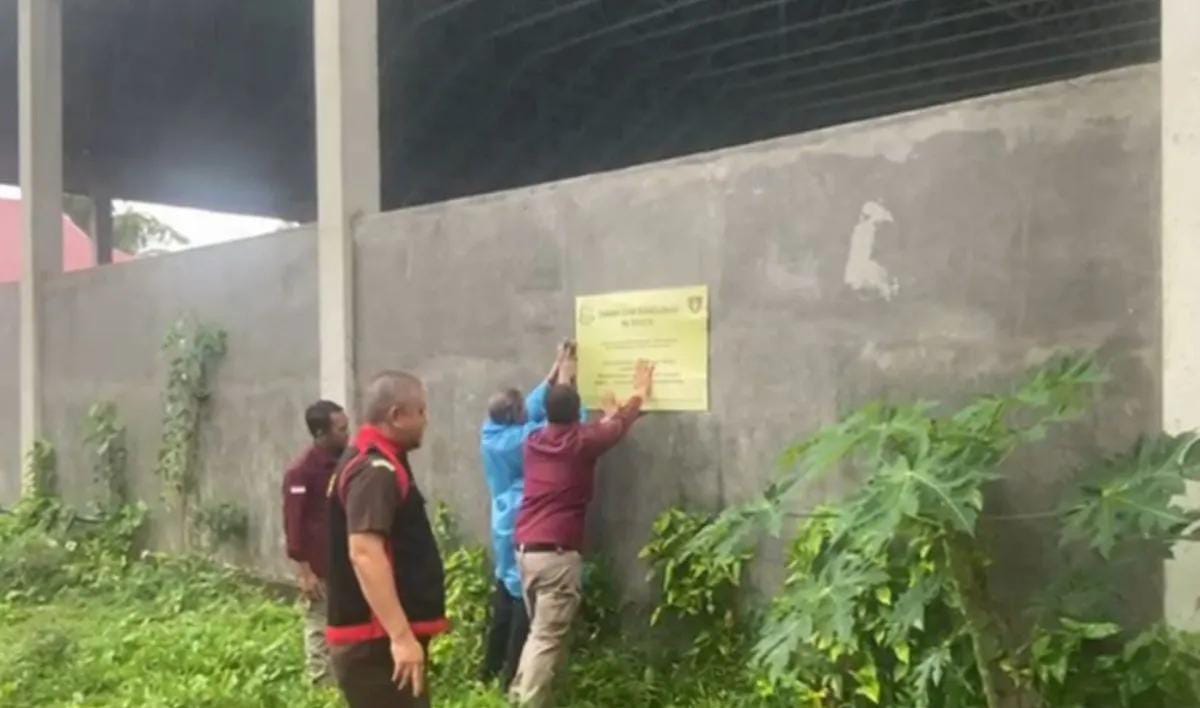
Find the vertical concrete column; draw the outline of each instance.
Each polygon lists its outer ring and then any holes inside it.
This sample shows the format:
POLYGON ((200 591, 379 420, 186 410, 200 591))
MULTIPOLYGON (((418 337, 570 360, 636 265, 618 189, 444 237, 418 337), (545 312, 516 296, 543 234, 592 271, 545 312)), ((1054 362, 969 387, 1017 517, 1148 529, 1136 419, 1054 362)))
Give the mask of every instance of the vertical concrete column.
POLYGON ((317 153, 319 330, 320 346, 320 396, 354 405, 354 230, 361 217, 380 210, 380 181, 377 0, 314 0, 314 20, 317 153))
POLYGON ((91 198, 92 204, 92 222, 90 226, 90 233, 92 237, 95 249, 95 263, 100 264, 111 264, 113 257, 113 223, 112 200, 109 196, 94 189, 91 198))
POLYGON ((62 43, 61 0, 19 0, 18 21, 18 77, 20 186, 22 191, 22 266, 20 288, 19 356, 20 422, 21 452, 26 453, 41 434, 42 381, 40 356, 41 328, 40 294, 45 276, 62 269, 62 43))
MULTIPOLYGON (((1200 429, 1200 3, 1196 0, 1162 0, 1162 296, 1163 318, 1163 421, 1167 432, 1176 433, 1200 429)), ((1180 543, 1175 550, 1175 558, 1165 568, 1165 611, 1168 622, 1178 627, 1200 630, 1200 610, 1196 607, 1200 592, 1200 543, 1180 543)), ((1188 492, 1189 502, 1200 506, 1200 485, 1193 485, 1188 492)))

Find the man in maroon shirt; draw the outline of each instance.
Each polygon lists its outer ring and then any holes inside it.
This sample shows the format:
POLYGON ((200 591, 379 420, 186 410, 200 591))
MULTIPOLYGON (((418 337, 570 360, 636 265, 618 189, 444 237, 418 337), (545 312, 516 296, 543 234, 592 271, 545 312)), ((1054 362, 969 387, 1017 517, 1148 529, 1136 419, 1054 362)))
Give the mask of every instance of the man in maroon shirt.
POLYGON ((587 506, 593 497, 593 482, 598 458, 624 438, 639 415, 641 406, 651 395, 654 367, 646 362, 638 362, 634 376, 634 395, 623 406, 617 407, 611 395, 606 397, 605 416, 597 423, 580 424, 580 397, 573 386, 558 384, 547 394, 547 427, 528 438, 525 450, 525 491, 517 523, 516 537, 525 603, 533 621, 512 686, 512 696, 521 706, 549 706, 551 683, 566 654, 566 637, 581 600, 582 550, 587 506))
POLYGON ((305 607, 305 643, 308 672, 314 683, 322 683, 330 679, 329 660, 325 637, 326 613, 324 580, 327 573, 327 487, 341 455, 348 442, 348 418, 340 405, 322 399, 306 409, 305 420, 314 444, 285 472, 283 483, 285 537, 288 557, 295 563, 300 594, 305 607))

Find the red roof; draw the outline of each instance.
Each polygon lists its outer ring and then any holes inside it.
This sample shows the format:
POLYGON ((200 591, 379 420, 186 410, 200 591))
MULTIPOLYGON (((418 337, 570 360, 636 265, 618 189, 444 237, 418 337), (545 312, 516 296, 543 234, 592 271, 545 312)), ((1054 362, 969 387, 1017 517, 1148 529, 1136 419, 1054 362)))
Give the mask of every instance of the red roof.
MULTIPOLYGON (((0 198, 0 283, 16 282, 20 279, 21 267, 21 249, 22 245, 20 236, 22 220, 20 201, 0 198)), ((68 272, 86 269, 96 266, 93 243, 86 233, 75 224, 69 217, 63 216, 63 269, 68 272)), ((114 262, 122 262, 131 260, 132 256, 121 251, 114 250, 113 257, 114 262)))

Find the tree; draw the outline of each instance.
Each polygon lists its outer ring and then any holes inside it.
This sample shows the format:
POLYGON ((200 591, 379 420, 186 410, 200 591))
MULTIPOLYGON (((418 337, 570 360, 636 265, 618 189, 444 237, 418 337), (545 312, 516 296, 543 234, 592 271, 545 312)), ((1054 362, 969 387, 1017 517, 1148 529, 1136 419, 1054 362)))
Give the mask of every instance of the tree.
POLYGON ((189 245, 189 239, 170 226, 149 215, 127 206, 120 212, 113 216, 113 247, 132 254, 141 253, 152 248, 166 248, 189 245))
MULTIPOLYGON (((126 253, 147 255, 168 250, 176 246, 184 246, 190 243, 188 238, 170 226, 150 215, 127 205, 119 212, 113 215, 113 247, 126 253)), ((64 212, 90 237, 95 238, 92 229, 95 206, 90 198, 80 195, 64 194, 64 212)))

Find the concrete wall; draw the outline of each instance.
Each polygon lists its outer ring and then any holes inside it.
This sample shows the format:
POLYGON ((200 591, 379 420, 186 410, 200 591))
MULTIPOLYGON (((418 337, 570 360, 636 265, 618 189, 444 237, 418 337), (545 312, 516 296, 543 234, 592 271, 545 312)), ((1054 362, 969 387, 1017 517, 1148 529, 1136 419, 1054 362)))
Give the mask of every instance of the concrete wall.
MULTIPOLYGON (((79 503, 95 498, 90 461, 82 444, 84 418, 91 403, 107 398, 116 402, 129 430, 130 465, 136 492, 157 507, 161 492, 154 471, 160 436, 166 363, 159 351, 164 332, 179 316, 189 312, 228 331, 229 350, 217 373, 211 411, 202 442, 201 498, 217 501, 235 501, 251 513, 250 555, 267 573, 283 572, 280 497, 281 472, 307 441, 302 419, 304 407, 317 396, 317 362, 315 230, 300 230, 57 277, 47 286, 45 360, 47 437, 58 446, 64 496, 79 503)), ((179 526, 163 524, 161 515, 152 532, 157 546, 173 547, 179 526)))
MULTIPOLYGON (((763 486, 781 449, 849 409, 876 398, 950 397, 1004 380, 1063 346, 1098 348, 1116 372, 1116 382, 1078 444, 1042 454, 1039 465, 1021 465, 990 501, 996 511, 1048 509, 1082 449, 1121 446, 1159 425, 1158 71, 1139 67, 695 157, 368 218, 358 244, 358 358, 360 378, 387 366, 416 370, 429 381, 433 419, 425 451, 415 458, 419 476, 433 496, 452 502, 469 530, 482 538, 487 526, 486 493, 479 467, 476 436, 487 396, 500 386, 532 384, 546 369, 556 340, 572 332, 573 296, 614 290, 704 284, 712 288, 711 414, 650 416, 604 466, 593 520, 595 545, 610 554, 635 599, 643 594, 642 570, 635 558, 655 516, 670 503, 709 508, 746 499, 763 486)), ((1055 562, 1039 528, 1012 523, 993 530, 1001 562, 995 578, 1002 593, 1018 604, 1035 576, 1055 562)), ((846 480, 834 480, 802 500, 805 507, 847 489, 846 480)))
POLYGON ((17 283, 0 284, 0 505, 8 506, 18 499, 20 491, 19 417, 19 341, 18 314, 19 296, 17 283))
MULTIPOLYGON (((644 599, 643 569, 635 558, 656 515, 670 503, 710 509, 749 498, 764 485, 780 449, 855 406, 878 397, 950 397, 1005 380, 1062 346, 1099 348, 1117 376, 1102 407, 1075 439, 1015 468, 988 502, 996 512, 1051 509, 1069 469, 1087 449, 1123 447, 1137 432, 1159 428, 1158 69, 1140 67, 645 167, 367 218, 357 244, 357 356, 360 379, 385 366, 415 369, 430 383, 432 422, 427 446, 413 459, 428 494, 451 503, 468 532, 485 537, 488 507, 477 455, 477 430, 487 396, 499 386, 532 384, 546 369, 556 340, 572 332, 573 296, 622 289, 707 284, 712 291, 711 413, 650 416, 605 463, 593 516, 593 545, 612 557, 631 599, 644 599)), ((158 352, 161 337, 174 318, 189 310, 229 330, 230 351, 220 370, 202 455, 205 498, 239 501, 253 514, 249 561, 270 574, 283 572, 278 485, 282 467, 306 443, 300 412, 317 393, 316 244, 310 229, 58 277, 47 285, 45 361, 47 434, 59 448, 67 497, 81 502, 95 495, 81 437, 86 408, 103 397, 115 400, 128 424, 136 490, 147 500, 159 499, 153 464, 159 441, 164 364, 158 352)), ((988 530, 999 556, 994 582, 1015 608, 1055 559, 1042 527, 1009 523, 988 530)), ((0 290, 0 373, 0 414, 0 466, 14 461, 15 379, 15 291, 0 290)), ((1160 596, 1152 573, 1129 600, 1134 614, 1151 614, 1160 596)), ((850 487, 834 478, 801 500, 808 507, 850 487)), ((175 533, 159 524, 153 535, 169 547, 175 533)), ((16 482, 7 472, 0 493, 16 482)))

